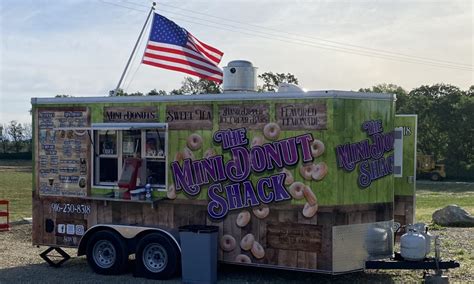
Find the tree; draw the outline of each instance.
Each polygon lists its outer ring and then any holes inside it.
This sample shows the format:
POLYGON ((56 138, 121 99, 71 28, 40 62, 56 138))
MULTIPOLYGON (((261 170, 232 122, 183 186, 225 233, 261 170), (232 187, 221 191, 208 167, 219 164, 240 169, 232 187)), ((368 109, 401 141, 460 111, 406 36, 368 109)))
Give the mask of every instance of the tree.
POLYGON ((259 75, 258 76, 259 79, 263 80, 263 85, 258 87, 258 91, 260 92, 264 92, 268 91, 271 92, 275 92, 277 89, 279 84, 284 83, 290 83, 298 85, 298 80, 293 74, 289 73, 280 73, 266 72, 259 75))
POLYGON ((390 84, 385 83, 381 84, 378 84, 369 88, 363 88, 359 89, 359 92, 381 93, 394 94, 395 94, 397 99, 396 106, 396 112, 399 113, 407 113, 403 110, 406 106, 408 97, 408 93, 401 87, 397 85, 393 84, 390 84))
POLYGON ((9 143, 8 138, 6 134, 6 129, 4 132, 4 127, 2 126, 0 126, 0 141, 2 145, 3 153, 6 153, 7 151, 8 141, 9 143))
POLYGON ((221 93, 222 91, 219 84, 218 84, 213 81, 206 80, 202 79, 196 80, 190 77, 185 77, 181 87, 179 89, 175 89, 170 92, 170 95, 174 95, 197 94, 214 94, 221 93))
POLYGON ((7 128, 7 132, 10 137, 12 142, 15 149, 15 152, 18 153, 21 151, 22 144, 24 137, 24 128, 21 124, 14 120, 12 120, 8 126, 7 128))
POLYGON ((150 96, 164 96, 168 95, 166 91, 162 90, 158 90, 154 89, 152 90, 145 95, 150 96))
POLYGON ((24 123, 23 125, 24 129, 23 134, 23 140, 26 145, 28 153, 32 151, 32 135, 33 137, 32 130, 32 124, 30 123, 24 123))

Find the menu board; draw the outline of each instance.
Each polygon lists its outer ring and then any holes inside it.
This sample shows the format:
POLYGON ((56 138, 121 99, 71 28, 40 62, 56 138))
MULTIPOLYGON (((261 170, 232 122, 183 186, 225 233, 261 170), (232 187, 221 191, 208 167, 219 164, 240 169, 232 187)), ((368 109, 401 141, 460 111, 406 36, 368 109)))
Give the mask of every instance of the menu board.
POLYGON ((37 131, 37 140, 36 157, 39 192, 40 195, 67 196, 87 196, 87 187, 90 183, 89 175, 90 159, 90 131, 79 128, 89 127, 90 123, 89 112, 87 108, 59 108, 51 109, 39 109, 37 113, 36 127, 37 131))
POLYGON ((270 121, 269 110, 269 104, 233 104, 231 105, 219 105, 218 109, 219 121, 219 129, 235 128, 244 127, 251 129, 262 129, 270 121))

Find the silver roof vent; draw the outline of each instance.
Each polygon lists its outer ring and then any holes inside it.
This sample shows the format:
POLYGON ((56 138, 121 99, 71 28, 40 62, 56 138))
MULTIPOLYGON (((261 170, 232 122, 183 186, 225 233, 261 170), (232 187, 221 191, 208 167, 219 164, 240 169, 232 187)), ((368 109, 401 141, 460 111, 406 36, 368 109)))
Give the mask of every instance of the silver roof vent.
POLYGON ((257 73, 256 71, 257 67, 253 67, 252 63, 250 61, 242 60, 235 60, 230 62, 229 62, 227 66, 223 67, 224 73, 223 84, 223 88, 224 92, 233 92, 237 91, 252 92, 257 92, 257 73))

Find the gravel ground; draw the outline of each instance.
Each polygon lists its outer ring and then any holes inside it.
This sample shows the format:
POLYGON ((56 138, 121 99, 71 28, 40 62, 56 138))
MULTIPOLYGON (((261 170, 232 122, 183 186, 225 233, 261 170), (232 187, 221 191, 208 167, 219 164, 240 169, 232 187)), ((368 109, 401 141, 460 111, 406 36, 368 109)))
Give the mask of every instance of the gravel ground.
MULTIPOLYGON (((85 257, 74 257, 59 268, 51 268, 38 256, 46 247, 37 248, 31 245, 31 224, 25 224, 13 225, 11 232, 0 232, 0 283, 86 283, 98 282, 109 283, 126 283, 149 282, 145 278, 134 278, 131 270, 119 276, 104 276, 95 274, 89 269, 85 257)), ((318 274, 267 269, 221 265, 218 272, 218 278, 221 283, 344 283, 396 283, 421 282, 423 271, 378 271, 374 270, 337 276, 331 276, 318 274)), ((432 232, 441 236, 442 240, 442 255, 444 259, 453 259, 461 261, 461 268, 451 270, 445 274, 450 277, 451 282, 474 283, 474 241, 472 237, 474 233, 474 228, 450 228, 432 232)), ((164 283, 181 283, 180 276, 164 283)), ((76 250, 68 250, 71 256, 75 256, 76 250)), ((130 260, 130 267, 133 267, 133 260, 130 260)))

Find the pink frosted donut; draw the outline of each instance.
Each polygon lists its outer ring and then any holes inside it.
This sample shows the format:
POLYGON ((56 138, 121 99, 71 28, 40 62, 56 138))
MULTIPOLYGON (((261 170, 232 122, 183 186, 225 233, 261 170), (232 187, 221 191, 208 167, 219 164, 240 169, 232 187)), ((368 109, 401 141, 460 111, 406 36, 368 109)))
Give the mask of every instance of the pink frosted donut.
POLYGON ((216 152, 213 148, 209 148, 204 154, 204 158, 206 158, 206 159, 211 157, 216 156, 216 152))
POLYGON ((262 246, 256 241, 255 241, 252 246, 251 251, 252 254, 255 258, 260 259, 264 257, 265 256, 265 252, 262 246))
POLYGON ((235 257, 235 261, 241 263, 250 263, 252 262, 250 258, 251 257, 247 257, 249 256, 242 254, 240 254, 235 257))
POLYGON ((278 139, 280 132, 280 126, 276 123, 269 123, 267 124, 266 124, 263 131, 265 138, 267 138, 269 140, 274 140, 278 139))
POLYGON ((314 139, 311 145, 311 149, 312 155, 315 159, 316 158, 320 156, 324 153, 325 149, 325 146, 323 142, 317 139, 314 139))
POLYGON ((308 203, 307 202, 304 206, 302 213, 304 217, 309 218, 313 217, 316 213, 318 209, 318 204, 316 204, 312 206, 308 203))
POLYGON ((268 216, 269 212, 270 211, 268 206, 263 205, 260 207, 254 208, 253 211, 254 214, 257 218, 262 219, 263 219, 268 216))
POLYGON ((222 236, 220 244, 223 250, 228 252, 234 250, 236 246, 236 241, 234 237, 228 234, 222 236))
POLYGON ((202 146, 203 140, 201 136, 199 134, 193 133, 187 139, 187 146, 193 151, 195 151, 201 148, 202 146))
POLYGON ((306 200, 309 204, 309 205, 313 206, 317 204, 317 199, 315 195, 311 189, 310 187, 306 186, 305 187, 303 191, 303 194, 306 200))
POLYGON ((173 184, 172 184, 168 187, 167 194, 167 198, 170 199, 176 199, 176 197, 177 197, 175 188, 173 184))
POLYGON ((263 145, 264 141, 264 138, 261 136, 256 136, 252 139, 251 143, 251 147, 258 146, 259 146, 263 145))
POLYGON ((283 169, 282 169, 281 173, 285 173, 286 176, 284 184, 287 185, 291 185, 294 181, 294 180, 293 176, 291 172, 285 168, 283 169))
POLYGON ((249 211, 244 210, 238 214, 236 222, 237 226, 242 227, 246 226, 250 221, 251 216, 249 211))
POLYGON ((312 174, 314 170, 315 165, 311 163, 312 164, 305 164, 301 166, 300 167, 300 173, 302 177, 306 180, 311 180, 312 178, 312 174))
POLYGON ((304 192, 303 192, 306 186, 306 185, 301 182, 295 182, 290 186, 289 191, 293 198, 298 200, 304 198, 304 192))
POLYGON ((317 181, 321 180, 327 175, 328 169, 328 168, 326 164, 327 163, 321 162, 314 166, 313 172, 311 173, 312 179, 316 180, 317 181))
POLYGON ((245 235, 242 239, 240 243, 240 247, 244 250, 247 251, 251 249, 255 241, 255 238, 253 234, 249 233, 250 234, 245 235))

